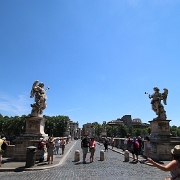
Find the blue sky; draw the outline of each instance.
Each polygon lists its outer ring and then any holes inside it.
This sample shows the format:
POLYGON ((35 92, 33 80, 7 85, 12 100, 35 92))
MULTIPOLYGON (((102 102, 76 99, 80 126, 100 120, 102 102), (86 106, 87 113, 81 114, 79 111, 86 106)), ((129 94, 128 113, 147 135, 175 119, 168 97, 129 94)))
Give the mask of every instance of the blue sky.
POLYGON ((46 87, 50 85, 50 89, 47 93, 48 98, 47 103, 47 107, 44 111, 44 115, 52 116, 61 115, 69 116, 72 121, 79 122, 80 128, 85 123, 98 121, 99 122, 115 120, 125 115, 130 114, 134 118, 140 118, 145 123, 156 117, 155 113, 151 110, 150 99, 143 92, 153 93, 153 87, 157 86, 163 93, 163 88, 167 88, 169 91, 166 107, 167 119, 171 120, 170 125, 180 126, 179 114, 180 106, 179 81, 180 69, 180 25, 179 21, 180 13, 179 9, 180 2, 176 0, 149 0, 145 1, 141 0, 115 0, 111 1, 105 0, 78 0, 74 1, 66 0, 40 0, 36 1, 28 0, 0 0, 0 80, 1 84, 0 89, 0 113, 4 116, 12 116, 28 114, 31 112, 30 104, 34 102, 30 95, 31 88, 34 81, 37 80, 44 82, 46 87))

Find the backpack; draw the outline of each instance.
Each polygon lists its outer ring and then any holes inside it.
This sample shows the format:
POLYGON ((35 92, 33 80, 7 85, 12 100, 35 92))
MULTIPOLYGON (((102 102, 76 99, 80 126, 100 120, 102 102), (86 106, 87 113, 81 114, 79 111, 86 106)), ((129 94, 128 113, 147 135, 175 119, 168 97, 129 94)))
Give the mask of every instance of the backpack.
POLYGON ((134 143, 135 148, 139 148, 139 143, 140 142, 136 141, 134 143))

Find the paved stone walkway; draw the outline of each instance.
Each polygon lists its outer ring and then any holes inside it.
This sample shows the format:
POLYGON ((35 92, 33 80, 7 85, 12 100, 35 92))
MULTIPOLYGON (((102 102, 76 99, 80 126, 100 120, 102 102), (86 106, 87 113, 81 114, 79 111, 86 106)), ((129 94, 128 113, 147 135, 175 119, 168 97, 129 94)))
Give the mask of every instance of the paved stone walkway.
POLYGON ((3 180, 10 180, 8 179, 17 180, 74 180, 130 180, 160 180, 171 175, 169 172, 164 172, 152 166, 147 165, 139 162, 137 163, 128 162, 124 162, 124 156, 120 153, 118 153, 109 149, 108 152, 105 152, 105 161, 100 161, 100 150, 104 149, 102 145, 98 145, 95 154, 95 162, 90 164, 90 153, 87 154, 87 164, 82 164, 82 152, 80 148, 80 141, 79 139, 73 147, 67 158, 66 158, 61 166, 57 166, 50 169, 36 171, 10 172, 0 172, 0 179, 3 180), (74 162, 74 153, 78 148, 81 153, 81 162, 74 162))

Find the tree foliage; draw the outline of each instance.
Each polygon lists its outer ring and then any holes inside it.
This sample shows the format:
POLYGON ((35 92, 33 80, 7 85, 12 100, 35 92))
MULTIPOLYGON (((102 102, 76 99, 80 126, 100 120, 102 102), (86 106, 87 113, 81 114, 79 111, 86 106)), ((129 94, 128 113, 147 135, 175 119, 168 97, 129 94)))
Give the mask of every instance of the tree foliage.
MULTIPOLYGON (((9 137, 15 136, 19 136, 24 133, 25 133, 26 129, 26 120, 27 116, 26 115, 20 116, 22 117, 17 116, 11 117, 5 116, 3 117, 0 113, 0 135, 1 137, 4 136, 8 138, 9 137)), ((45 116, 43 116, 45 119, 45 128, 44 130, 47 135, 56 137, 59 136, 59 137, 63 136, 66 130, 67 124, 68 121, 70 120, 68 116, 52 116, 52 117, 43 115, 45 116)))

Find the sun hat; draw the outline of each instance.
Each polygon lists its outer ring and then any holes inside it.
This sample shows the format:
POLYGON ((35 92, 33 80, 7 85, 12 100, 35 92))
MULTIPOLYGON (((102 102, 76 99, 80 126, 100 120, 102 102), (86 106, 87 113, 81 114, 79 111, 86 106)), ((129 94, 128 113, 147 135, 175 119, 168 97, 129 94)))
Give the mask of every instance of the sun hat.
POLYGON ((171 148, 171 152, 173 155, 180 156, 180 145, 176 145, 172 150, 171 148))

